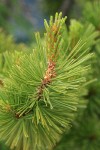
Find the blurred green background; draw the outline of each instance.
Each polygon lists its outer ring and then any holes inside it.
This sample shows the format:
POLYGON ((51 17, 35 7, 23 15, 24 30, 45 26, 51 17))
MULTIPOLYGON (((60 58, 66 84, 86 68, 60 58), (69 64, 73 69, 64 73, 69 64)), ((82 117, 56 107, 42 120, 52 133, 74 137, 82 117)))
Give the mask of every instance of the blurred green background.
POLYGON ((85 0, 82 3, 82 0, 20 0, 0 0, 0 28, 3 28, 6 32, 12 34, 16 42, 23 42, 27 43, 32 42, 33 38, 33 33, 38 30, 41 31, 41 35, 43 32, 43 22, 44 18, 48 19, 49 17, 49 15, 53 15, 56 13, 54 12, 58 12, 62 11, 63 12, 63 16, 67 15, 68 16, 68 20, 67 23, 69 23, 69 21, 70 17, 79 18, 81 15, 81 8, 83 5, 85 1, 85 0))

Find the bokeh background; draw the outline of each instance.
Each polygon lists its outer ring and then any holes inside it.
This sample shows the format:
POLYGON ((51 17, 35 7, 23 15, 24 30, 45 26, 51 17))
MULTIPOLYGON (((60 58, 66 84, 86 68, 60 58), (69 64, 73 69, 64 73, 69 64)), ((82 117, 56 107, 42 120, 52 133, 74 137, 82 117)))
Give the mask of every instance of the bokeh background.
POLYGON ((49 15, 54 15, 56 11, 57 12, 63 11, 63 16, 67 15, 68 19, 67 18, 67 23, 69 23, 70 18, 81 18, 82 8, 83 6, 84 8, 85 0, 0 0, 0 28, 2 28, 8 33, 12 34, 16 42, 23 42, 27 43, 32 42, 33 38, 34 34, 33 36, 34 31, 40 31, 42 35, 44 27, 43 26, 44 19, 45 17, 48 21, 49 15))

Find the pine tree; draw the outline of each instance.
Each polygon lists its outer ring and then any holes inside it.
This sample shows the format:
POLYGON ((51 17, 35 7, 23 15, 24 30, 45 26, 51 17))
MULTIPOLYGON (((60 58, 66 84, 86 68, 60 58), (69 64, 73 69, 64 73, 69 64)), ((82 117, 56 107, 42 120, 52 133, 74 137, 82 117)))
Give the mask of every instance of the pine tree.
POLYGON ((81 101, 83 95, 82 90, 84 91, 86 89, 85 85, 89 80, 88 75, 90 72, 90 60, 93 54, 88 52, 97 34, 91 25, 80 39, 73 45, 72 45, 70 37, 67 33, 65 26, 65 22, 66 18, 62 18, 62 14, 56 14, 54 19, 51 15, 49 23, 45 20, 44 23, 46 30, 44 37, 45 44, 42 44, 41 41, 40 34, 36 32, 36 37, 37 45, 31 54, 24 53, 20 55, 19 59, 13 62, 13 65, 10 66, 9 71, 8 77, 4 78, 3 85, 0 89, 0 140, 4 141, 11 149, 22 150, 37 150, 52 149, 57 142, 61 139, 63 133, 68 131, 77 113, 79 107, 81 107, 81 101), (85 36, 89 36, 88 40, 85 36))

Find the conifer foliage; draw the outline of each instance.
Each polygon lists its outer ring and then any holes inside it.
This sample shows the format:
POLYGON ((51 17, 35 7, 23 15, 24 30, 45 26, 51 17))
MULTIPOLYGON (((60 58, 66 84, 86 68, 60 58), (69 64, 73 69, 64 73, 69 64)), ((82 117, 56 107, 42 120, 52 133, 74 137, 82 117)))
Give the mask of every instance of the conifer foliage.
MULTIPOLYGON (((71 21, 70 29, 69 31, 70 35, 72 36, 72 43, 75 43, 79 37, 79 34, 81 37, 86 30, 87 27, 92 25, 92 28, 89 30, 94 32, 95 35, 95 31, 98 32, 96 36, 92 37, 93 39, 89 40, 91 41, 91 47, 90 51, 92 51, 95 53, 95 57, 92 61, 92 71, 91 75, 88 76, 88 78, 92 79, 96 78, 98 80, 94 82, 87 87, 87 92, 85 97, 84 98, 85 101, 89 100, 88 101, 87 108, 83 111, 81 116, 79 117, 78 115, 78 119, 73 123, 73 126, 68 134, 63 135, 63 137, 59 144, 58 143, 55 149, 58 150, 83 150, 99 150, 100 148, 100 16, 99 18, 100 12, 100 1, 98 0, 94 0, 94 2, 89 1, 84 4, 83 16, 82 19, 83 23, 77 24, 75 22, 77 21, 71 21), (76 34, 71 34, 74 32, 76 34), (83 24, 84 23, 85 23, 83 28, 83 24)), ((87 37, 89 38, 89 34, 87 37)))
POLYGON ((90 39, 85 40, 84 35, 72 48, 68 40, 69 36, 65 39, 63 35, 66 31, 65 24, 66 17, 62 19, 62 13, 56 13, 55 18, 51 17, 49 23, 45 20, 44 23, 46 29, 46 33, 44 34, 45 42, 44 46, 41 42, 40 34, 36 32, 36 37, 37 45, 31 54, 24 54, 19 57, 13 64, 9 70, 9 76, 5 79, 2 87, 0 87, 0 140, 4 141, 11 149, 22 150, 48 150, 52 148, 56 143, 60 139, 61 135, 64 131, 69 129, 76 113, 77 109, 79 105, 81 95, 79 92, 84 83, 87 83, 87 75, 91 66, 87 65, 89 60, 93 56, 88 52, 89 44, 88 44, 90 39))

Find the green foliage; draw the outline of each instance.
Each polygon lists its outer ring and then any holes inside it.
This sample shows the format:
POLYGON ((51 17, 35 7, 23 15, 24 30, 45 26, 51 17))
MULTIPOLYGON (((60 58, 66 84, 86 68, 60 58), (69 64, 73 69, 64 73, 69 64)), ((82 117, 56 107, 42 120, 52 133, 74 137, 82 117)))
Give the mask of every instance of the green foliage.
POLYGON ((95 2, 87 2, 85 5, 84 13, 84 17, 85 21, 88 21, 88 23, 92 23, 99 31, 100 29, 100 15, 99 17, 100 13, 100 1, 98 0, 93 1, 95 2))
POLYGON ((95 31, 95 27, 91 24, 87 25, 84 25, 80 22, 76 20, 71 19, 73 20, 70 21, 69 32, 69 40, 71 44, 72 49, 73 47, 78 41, 78 40, 82 38, 83 39, 87 42, 88 41, 87 47, 90 47, 91 50, 91 48, 95 43, 95 39, 98 35, 98 32, 95 31))
MULTIPOLYGON (((50 149, 59 150, 100 150, 100 131, 99 133, 100 125, 100 87, 100 21, 99 17, 100 11, 100 4, 99 0, 94 2, 87 0, 84 2, 80 0, 79 3, 85 6, 84 15, 81 22, 71 18, 70 25, 66 28, 65 23, 66 17, 62 18, 61 14, 56 14, 54 19, 52 16, 48 24, 45 19, 44 24, 47 32, 44 34, 44 38, 40 39, 40 34, 36 33, 36 43, 33 43, 31 47, 35 47, 33 51, 31 50, 25 51, 26 46, 16 44, 11 36, 8 36, 0 29, 0 141, 6 143, 11 149, 18 150, 52 150, 50 149), (92 55, 90 52, 95 53, 95 57, 91 59, 92 55)), ((51 2, 49 6, 51 15, 55 11, 55 2, 51 2), (52 3, 54 4, 51 10, 52 3)), ((5 146, 0 144, 0 150, 9 150, 5 146)), ((0 8, 0 12, 5 13, 2 6, 0 8)), ((58 8, 61 1, 60 0, 56 8, 58 8)), ((48 0, 45 4, 48 4, 48 0)))
POLYGON ((22 53, 23 50, 23 52, 27 52, 26 50, 27 48, 25 44, 16 44, 12 36, 11 35, 7 35, 1 28, 0 33, 0 79, 2 76, 6 77, 4 76, 8 76, 8 71, 13 63, 19 58, 19 53, 22 53), (17 51, 19 52, 16 52, 17 51))
POLYGON ((6 51, 11 51, 9 52, 13 51, 12 52, 16 50, 21 51, 23 50, 24 52, 23 48, 24 50, 25 45, 23 44, 16 44, 13 37, 11 35, 7 35, 1 28, 0 31, 0 53, 2 53, 6 51))
POLYGON ((61 143, 59 143, 56 149, 57 150, 66 150, 64 149, 73 150, 99 150, 100 146, 100 130, 99 132, 100 125, 100 121, 96 116, 91 119, 91 117, 84 116, 85 120, 86 121, 82 120, 78 121, 80 122, 75 123, 70 132, 70 134, 67 133, 65 136, 63 136, 61 143))
MULTIPOLYGON (((77 119, 73 124, 73 126, 69 133, 66 133, 66 134, 62 139, 55 149, 60 150, 84 150, 99 150, 100 148, 100 134, 99 130, 100 126, 100 118, 99 120, 100 114, 100 70, 100 29, 99 31, 100 23, 99 18, 100 6, 100 2, 98 1, 97 1, 93 3, 89 2, 85 4, 84 15, 84 20, 83 20, 85 24, 81 26, 77 24, 75 27, 70 27, 69 33, 71 32, 71 34, 70 34, 72 37, 71 39, 75 39, 74 41, 76 42, 78 37, 80 36, 82 37, 85 32, 90 24, 94 24, 92 26, 98 33, 98 35, 93 37, 95 39, 90 40, 91 50, 93 52, 95 52, 95 58, 91 61, 92 69, 92 73, 87 77, 90 79, 97 78, 97 82, 96 80, 93 84, 90 84, 87 88, 87 92, 85 97, 84 98, 89 100, 88 103, 87 108, 80 115, 79 114, 77 119), (77 31, 76 33, 76 29, 77 27, 77 31)), ((89 35, 88 36, 87 34, 86 39, 88 39, 89 35)), ((73 40, 72 41, 73 44, 73 40)))
POLYGON ((45 37, 45 45, 41 44, 41 41, 39 33, 36 33, 37 46, 31 54, 24 54, 19 58, 17 64, 15 61, 11 68, 10 66, 9 74, 8 78, 5 78, 3 87, 0 90, 0 139, 5 141, 6 144, 10 146, 11 149, 22 150, 38 150, 51 149, 61 137, 61 135, 64 131, 69 129, 74 118, 76 114, 77 108, 79 107, 80 99, 83 93, 81 95, 81 88, 85 88, 84 84, 88 82, 87 77, 90 67, 87 63, 93 54, 90 54, 88 48, 90 48, 90 40, 95 38, 96 33, 92 35, 89 28, 83 37, 74 45, 72 49, 69 47, 72 45, 66 45, 64 42, 68 41, 69 37, 67 37, 68 39, 63 38, 64 32, 67 33, 65 27, 65 23, 66 17, 62 19, 62 14, 56 13, 55 18, 51 17, 49 23, 45 20, 45 26, 46 30, 45 37), (91 34, 87 40, 85 38, 87 32, 91 34))
POLYGON ((88 106, 88 111, 91 112, 92 115, 96 114, 97 116, 100 115, 100 109, 99 111, 100 105, 100 94, 99 90, 100 86, 100 68, 99 70, 100 66, 100 18, 99 20, 100 16, 99 18, 100 10, 100 1, 98 0, 94 1, 93 3, 89 2, 88 1, 88 5, 86 5, 84 12, 84 17, 87 21, 88 23, 92 23, 95 27, 98 32, 99 33, 97 39, 96 37, 96 42, 94 48, 93 46, 92 51, 96 52, 95 53, 95 57, 96 55, 95 61, 92 62, 93 77, 96 78, 97 78, 97 82, 96 82, 92 85, 89 87, 89 92, 88 97, 90 100, 90 102, 88 106), (87 12, 87 16, 86 14, 87 12))

